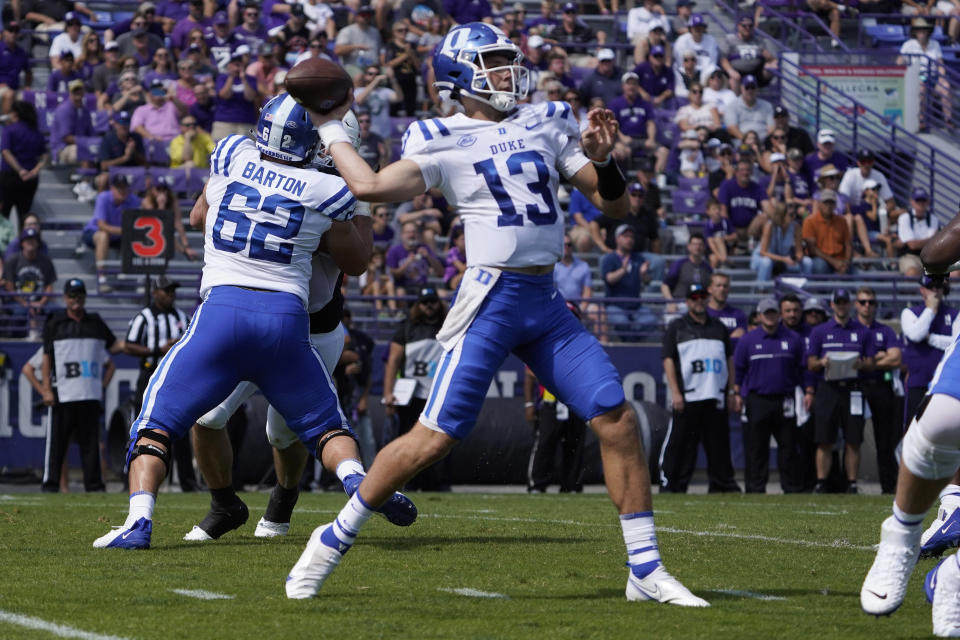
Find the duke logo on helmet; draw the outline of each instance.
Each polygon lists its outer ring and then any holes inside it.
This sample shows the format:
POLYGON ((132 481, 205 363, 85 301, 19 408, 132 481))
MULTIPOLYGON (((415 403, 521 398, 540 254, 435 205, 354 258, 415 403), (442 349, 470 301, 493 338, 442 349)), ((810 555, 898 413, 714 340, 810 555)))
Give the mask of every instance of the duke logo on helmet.
POLYGON ((319 136, 305 108, 300 105, 287 93, 283 93, 271 99, 262 109, 257 126, 256 146, 263 155, 290 162, 302 162, 312 157, 319 140, 319 136))
POLYGON ((479 21, 456 27, 449 32, 434 54, 433 65, 436 77, 435 86, 442 91, 450 91, 453 98, 462 93, 483 102, 502 112, 510 111, 521 100, 527 96, 529 89, 529 70, 522 66, 523 52, 498 28, 479 21), (488 77, 493 72, 510 71, 511 84, 509 89, 495 89, 488 77), (495 67, 487 67, 484 57, 495 53, 507 57, 508 64, 495 67))

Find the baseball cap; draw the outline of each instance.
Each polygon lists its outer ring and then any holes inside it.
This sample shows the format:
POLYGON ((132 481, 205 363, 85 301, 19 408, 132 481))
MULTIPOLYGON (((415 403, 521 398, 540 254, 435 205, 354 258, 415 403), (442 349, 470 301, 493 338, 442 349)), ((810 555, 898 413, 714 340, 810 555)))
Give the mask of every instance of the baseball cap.
POLYGON ((84 90, 84 82, 79 79, 74 79, 68 83, 68 92, 72 92, 76 89, 84 90))
POLYGON ((879 183, 873 179, 868 179, 863 183, 862 190, 863 191, 879 188, 879 183))
POLYGON ((709 76, 710 78, 717 77, 727 77, 726 73, 721 67, 716 67, 711 72, 709 76))
POLYGON ((754 23, 753 18, 748 14, 744 14, 738 19, 738 24, 748 24, 753 25, 754 23))
POLYGON ((920 279, 919 282, 920 286, 930 289, 937 288, 941 288, 947 290, 949 289, 949 281, 947 278, 940 276, 934 276, 925 273, 920 279))
POLYGON ((154 289, 175 289, 180 286, 180 283, 169 279, 166 275, 159 275, 154 281, 154 289))
POLYGON ((700 283, 691 283, 688 287, 686 295, 687 298, 695 298, 706 297, 708 294, 706 288, 700 283))
MULTIPOLYGON (((533 35, 528 39, 527 44, 528 49, 538 49, 544 45, 545 43, 544 39, 538 35, 533 35)), ((599 53, 598 58, 599 60, 599 53)))
POLYGON ((86 294, 86 287, 84 281, 78 278, 74 278, 67 280, 64 286, 64 294, 67 295, 86 294))
POLYGON ((621 77, 621 83, 626 83, 631 80, 639 82, 639 75, 631 71, 624 73, 621 77))
POLYGON ((643 193, 644 189, 641 183, 637 182, 633 182, 628 185, 627 189, 630 194, 638 195, 643 193))
POLYGON ((851 298, 850 294, 848 290, 844 288, 838 288, 833 292, 832 300, 834 303, 849 302, 851 298))
MULTIPOLYGON (((213 24, 218 25, 229 25, 229 20, 226 12, 222 11, 219 11, 214 14, 213 24)), ((293 13, 293 9, 291 7, 291 13, 293 13)), ((300 7, 301 11, 302 13, 302 7, 300 7)), ((298 4, 293 6, 299 6, 298 4)))
POLYGON ((152 2, 146 1, 141 3, 138 7, 138 11, 141 13, 145 13, 151 10, 156 11, 156 5, 152 2))
POLYGON ((817 173, 816 176, 818 180, 825 177, 837 176, 841 174, 837 169, 831 162, 827 164, 823 165, 817 173))
MULTIPOLYGON (((361 3, 357 10, 357 13, 373 14, 374 10, 373 6, 368 2, 361 2, 361 3)), ((293 5, 296 6, 300 6, 301 14, 303 11, 302 5, 293 5)))
POLYGON ((760 313, 764 313, 768 311, 774 310, 779 312, 779 305, 776 299, 772 297, 768 297, 761 299, 757 305, 756 310, 760 313))
POLYGON ((789 112, 786 108, 781 105, 779 105, 774 108, 774 117, 789 117, 789 112))
POLYGON ((70 11, 65 14, 64 19, 65 23, 68 24, 74 23, 75 24, 80 24, 80 17, 78 13, 73 11, 70 11))
POLYGON ((665 56, 665 50, 663 46, 658 44, 653 46, 650 50, 650 56, 665 56))
POLYGON ((825 308, 819 299, 820 298, 813 297, 806 299, 803 305, 803 312, 805 313, 809 311, 819 311, 824 313, 826 312, 825 308))
POLYGON ((717 138, 710 138, 705 145, 707 149, 715 149, 721 147, 723 143, 717 138))
POLYGON ((836 135, 834 131, 830 129, 822 129, 818 132, 817 139, 818 144, 835 143, 836 135))
POLYGON ((436 288, 431 286, 427 286, 420 289, 418 295, 418 302, 425 302, 430 301, 439 300, 439 296, 436 288))
POLYGON ((917 187, 912 191, 911 198, 916 201, 924 201, 929 200, 929 195, 926 190, 921 187, 917 187))
MULTIPOLYGON (((305 15, 304 9, 302 5, 298 3, 290 4, 290 15, 298 17, 304 17, 305 15)), ((364 7, 360 6, 361 11, 364 7)))
POLYGON ((20 31, 20 24, 16 21, 9 21, 4 23, 3 28, 4 30, 9 31, 15 33, 20 31))
POLYGON ((138 28, 132 31, 132 37, 136 38, 145 36, 149 33, 148 32, 145 28, 138 28))
POLYGON ((830 189, 823 189, 818 194, 818 200, 821 202, 837 202, 837 197, 836 192, 830 189))
POLYGON ((22 232, 19 238, 20 242, 29 238, 39 238, 40 233, 39 230, 33 227, 29 227, 22 232))
POLYGON ((706 27, 706 23, 702 15, 698 13, 693 13, 690 17, 688 21, 688 27, 692 28, 694 27, 701 26, 706 27))
POLYGON ((634 234, 634 230, 632 226, 628 224, 621 224, 616 228, 615 233, 615 237, 618 237, 623 234, 629 232, 634 234))
POLYGON ((666 31, 663 20, 658 18, 651 21, 649 31, 653 31, 657 30, 666 31))
POLYGON ((238 60, 242 58, 245 54, 249 52, 249 47, 245 53, 241 51, 240 47, 237 47, 237 49, 233 50, 230 55, 230 61, 238 60))
POLYGON ((913 19, 911 23, 910 28, 914 30, 922 29, 933 30, 934 26, 922 17, 918 17, 913 19))
POLYGON ((130 125, 131 116, 128 111, 119 111, 114 114, 112 120, 116 123, 122 125, 130 125))
POLYGON ((62 50, 59 55, 60 60, 61 59, 68 59, 72 60, 74 59, 74 55, 72 51, 68 50, 62 50))
POLYGON ((191 53, 198 52, 202 52, 202 50, 200 46, 196 43, 193 43, 188 46, 187 50, 188 54, 191 53))
POLYGON ((772 153, 769 158, 769 162, 773 163, 778 162, 786 162, 786 156, 781 153, 772 153))
POLYGON ((803 159, 803 152, 798 148, 789 148, 787 154, 788 159, 803 159))
MULTIPOLYGON (((599 49, 596 56, 598 61, 609 61, 615 59, 615 53, 611 49, 607 48, 599 49)), ((533 37, 538 37, 537 35, 533 37)))
POLYGON ((119 49, 119 45, 116 41, 112 41, 110 42, 105 44, 104 46, 104 50, 107 51, 115 50, 119 49))
POLYGON ((743 77, 742 85, 744 88, 751 87, 757 87, 758 83, 756 78, 753 74, 749 74, 743 77))
POLYGON ((130 179, 126 174, 122 173, 116 173, 111 176, 109 181, 112 186, 125 187, 129 187, 130 183, 130 179))
POLYGON ((151 95, 159 96, 160 95, 166 95, 167 92, 163 82, 160 78, 154 78, 150 84, 150 91, 151 95))
POLYGON ((577 13, 577 5, 572 2, 567 2, 562 5, 561 11, 565 13, 577 13))
POLYGON ((249 45, 245 44, 241 44, 232 52, 231 58, 238 56, 251 55, 251 49, 249 45))
POLYGON ((860 161, 875 160, 875 155, 871 150, 867 149, 860 149, 857 153, 857 160, 860 161))
POLYGON ((676 5, 676 7, 691 6, 694 4, 693 0, 677 0, 676 5))

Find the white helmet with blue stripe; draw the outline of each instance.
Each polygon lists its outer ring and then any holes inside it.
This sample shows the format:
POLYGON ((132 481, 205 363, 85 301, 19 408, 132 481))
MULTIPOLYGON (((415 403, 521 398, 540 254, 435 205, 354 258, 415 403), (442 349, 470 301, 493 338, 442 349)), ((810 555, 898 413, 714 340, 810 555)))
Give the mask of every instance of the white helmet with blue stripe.
POLYGON ((282 93, 269 101, 261 110, 256 132, 256 146, 263 155, 290 162, 302 162, 312 157, 315 148, 319 141, 319 136, 305 108, 287 93, 282 93))
POLYGON ((442 91, 449 91, 453 98, 462 93, 485 103, 502 112, 509 111, 528 95, 530 81, 529 70, 522 66, 523 54, 519 47, 513 43, 505 33, 497 27, 481 22, 472 22, 452 28, 433 54, 433 67, 436 79, 435 86, 442 91), (496 90, 488 79, 490 73, 510 70, 511 86, 508 90, 496 90), (489 54, 506 55, 509 64, 496 67, 487 67, 483 57, 489 54))

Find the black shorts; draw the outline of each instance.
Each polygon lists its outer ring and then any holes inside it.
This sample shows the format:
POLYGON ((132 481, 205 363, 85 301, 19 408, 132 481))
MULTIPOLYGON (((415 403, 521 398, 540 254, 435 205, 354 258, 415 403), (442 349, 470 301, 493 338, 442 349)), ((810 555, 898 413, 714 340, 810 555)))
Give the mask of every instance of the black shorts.
POLYGON ((817 444, 834 444, 842 426, 844 441, 849 444, 858 445, 863 441, 864 425, 863 409, 865 405, 862 394, 854 382, 824 382, 820 383, 815 393, 812 410, 815 426, 814 439, 817 444), (860 415, 853 415, 851 411, 851 394, 859 394, 860 415))

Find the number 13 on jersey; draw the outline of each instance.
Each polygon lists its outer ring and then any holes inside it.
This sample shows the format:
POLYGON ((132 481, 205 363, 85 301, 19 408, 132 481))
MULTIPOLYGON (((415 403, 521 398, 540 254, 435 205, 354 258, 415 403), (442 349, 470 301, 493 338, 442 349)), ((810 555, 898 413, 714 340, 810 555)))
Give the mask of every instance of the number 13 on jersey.
MULTIPOLYGON (((534 166, 538 178, 532 182, 521 183, 529 192, 538 196, 542 203, 527 203, 525 212, 528 218, 536 225, 545 225, 554 224, 557 220, 557 207, 550 186, 550 172, 542 155, 536 150, 526 150, 511 154, 506 160, 505 167, 509 176, 523 176, 525 166, 534 166)), ((498 217, 498 227, 524 225, 523 215, 518 213, 512 197, 503 183, 500 171, 494 158, 489 158, 473 165, 477 174, 482 175, 501 211, 498 217)), ((515 179, 508 182, 514 188, 522 188, 515 179)))

